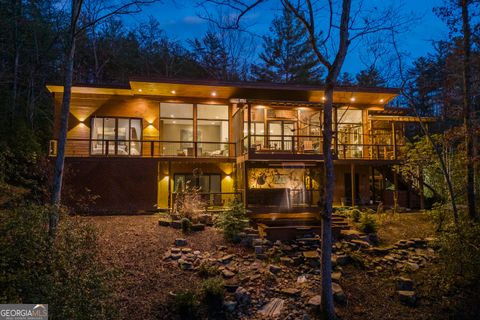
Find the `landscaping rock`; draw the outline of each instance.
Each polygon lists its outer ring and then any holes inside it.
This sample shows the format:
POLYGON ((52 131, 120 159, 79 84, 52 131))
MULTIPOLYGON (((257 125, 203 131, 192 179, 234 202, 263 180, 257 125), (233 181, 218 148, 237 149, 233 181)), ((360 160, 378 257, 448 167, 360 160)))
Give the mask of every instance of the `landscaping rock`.
POLYGON ((160 227, 161 226, 165 226, 169 227, 171 225, 171 221, 166 219, 160 219, 158 222, 160 227))
POLYGON ((235 275, 236 274, 231 271, 227 269, 223 269, 225 270, 222 270, 222 275, 225 279, 229 279, 235 276, 235 275))
POLYGON ((342 273, 340 272, 332 272, 331 277, 333 282, 339 283, 340 279, 341 279, 342 273))
POLYGON ((307 305, 314 308, 319 308, 321 305, 321 295, 315 295, 308 300, 307 305))
POLYGON ((274 265, 270 265, 269 267, 269 271, 274 274, 276 274, 280 272, 281 270, 282 269, 278 266, 274 265))
POLYGON ((334 299, 336 302, 342 304, 346 302, 346 296, 343 290, 340 285, 334 282, 332 284, 332 288, 334 299))
POLYGON ((279 292, 288 296, 296 296, 300 293, 300 289, 294 288, 282 288, 279 292))
POLYGON ((200 223, 199 224, 195 224, 191 225, 191 231, 201 231, 205 230, 205 225, 200 223))
POLYGON ((234 311, 237 305, 237 302, 233 301, 224 301, 223 305, 225 310, 230 313, 234 311))
POLYGON ((170 225, 172 225, 170 226, 176 229, 181 229, 181 221, 179 220, 173 220, 170 225))
POLYGON ((414 287, 414 282, 412 279, 404 277, 397 277, 396 280, 396 289, 399 291, 413 291, 414 287))
POLYGON ((351 262, 351 258, 347 255, 340 255, 336 256, 336 261, 337 265, 342 266, 344 266, 350 263, 351 262))
POLYGON ((244 288, 242 287, 238 287, 235 292, 235 297, 237 302, 239 306, 244 307, 246 307, 250 305, 251 301, 250 293, 244 288))
POLYGON ((224 256, 218 260, 220 263, 225 264, 229 264, 232 260, 234 257, 235 256, 231 254, 229 255, 224 256))
POLYGON ((183 259, 179 259, 178 262, 180 266, 181 269, 184 270, 192 270, 193 268, 193 267, 192 263, 189 262, 183 259))
POLYGON ((264 254, 264 247, 261 245, 257 245, 254 247, 255 253, 256 254, 264 254))
POLYGON ((279 317, 282 312, 285 300, 278 298, 273 298, 270 302, 263 306, 258 312, 262 315, 268 319, 279 317))
POLYGON ((291 266, 294 265, 294 260, 288 257, 281 257, 280 260, 280 262, 287 266, 291 266))
POLYGON ((187 244, 187 240, 182 238, 176 238, 174 244, 175 242, 175 246, 186 246, 187 244))
POLYGON ((400 302, 401 302, 406 305, 411 306, 415 306, 417 301, 416 295, 414 291, 407 291, 401 290, 396 292, 399 298, 400 302))
POLYGON ((354 239, 349 242, 352 243, 358 248, 367 248, 371 247, 370 243, 366 241, 362 240, 354 239))

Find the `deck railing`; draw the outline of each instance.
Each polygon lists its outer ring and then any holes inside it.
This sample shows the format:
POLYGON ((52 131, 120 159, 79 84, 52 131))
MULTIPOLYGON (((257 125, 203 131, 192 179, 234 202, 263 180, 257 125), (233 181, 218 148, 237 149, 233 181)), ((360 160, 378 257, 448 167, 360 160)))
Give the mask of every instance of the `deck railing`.
MULTIPOLYGON (((231 202, 236 199, 240 201, 242 197, 242 193, 238 192, 213 192, 209 193, 200 193, 200 197, 203 203, 206 208, 225 207, 231 202)), ((171 195, 172 201, 172 207, 176 200, 178 193, 173 192, 171 195)))
MULTIPOLYGON (((276 154, 280 155, 284 154, 299 155, 323 155, 323 138, 320 136, 308 136, 296 135, 292 136, 270 135, 250 135, 250 150, 248 147, 248 136, 244 137, 242 143, 242 153, 258 156, 265 154, 276 154)), ((335 138, 332 141, 332 152, 337 159, 354 159, 377 160, 396 160, 403 143, 394 145, 390 144, 361 143, 355 144, 335 143, 335 138)), ((373 141, 372 137, 369 137, 367 141, 373 141)))
MULTIPOLYGON (((160 157, 224 158, 235 157, 235 143, 206 141, 198 142, 172 141, 148 140, 117 140, 95 139, 67 139, 65 150, 65 157, 111 156, 124 157, 149 157, 153 158, 160 157)), ((57 140, 51 140, 49 153, 52 157, 57 155, 57 140)))

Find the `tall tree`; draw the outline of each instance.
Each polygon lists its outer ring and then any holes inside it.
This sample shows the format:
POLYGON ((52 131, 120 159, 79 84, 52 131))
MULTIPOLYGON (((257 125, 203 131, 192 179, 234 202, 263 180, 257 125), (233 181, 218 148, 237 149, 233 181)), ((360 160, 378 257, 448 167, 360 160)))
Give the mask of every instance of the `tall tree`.
POLYGON ((479 12, 475 12, 475 6, 479 7, 477 1, 471 0, 444 0, 444 6, 435 9, 437 14, 446 22, 451 31, 451 35, 459 35, 462 39, 461 45, 462 53, 462 61, 463 117, 465 134, 467 177, 466 183, 468 211, 469 215, 473 220, 477 219, 476 207, 475 184, 475 170, 474 163, 475 159, 474 144, 474 119, 475 115, 472 111, 472 103, 473 99, 472 92, 472 78, 471 53, 473 44, 471 35, 472 31, 472 16, 478 16, 479 12))
MULTIPOLYGON (((318 62, 326 68, 327 72, 324 88, 325 101, 323 106, 324 116, 323 144, 325 193, 324 198, 324 206, 320 213, 322 224, 322 249, 321 260, 322 282, 321 295, 322 313, 326 319, 335 319, 331 281, 332 225, 332 213, 334 182, 334 173, 333 156, 331 148, 332 144, 332 126, 333 94, 349 47, 352 42, 369 34, 388 30, 393 32, 399 26, 409 24, 411 20, 398 16, 396 8, 388 8, 383 12, 375 8, 376 14, 372 14, 370 10, 366 10, 362 7, 363 1, 359 2, 358 7, 352 9, 352 0, 342 0, 336 8, 331 0, 326 1, 328 23, 322 24, 327 30, 319 30, 316 23, 319 18, 320 2, 313 2, 309 0, 302 2, 282 0, 282 4, 285 9, 292 13, 305 30, 310 47, 318 62), (326 52, 326 47, 333 48, 333 52, 326 52), (355 12, 352 17, 350 11, 355 12), (357 25, 358 21, 361 21, 361 25, 357 25)), ((228 28, 241 28, 240 23, 243 17, 250 11, 264 1, 211 0, 200 3, 206 8, 205 3, 212 3, 216 5, 223 5, 236 11, 236 13, 226 26, 228 28)), ((213 20, 206 9, 206 19, 213 20)))
POLYGON ((301 23, 290 10, 284 9, 281 16, 276 16, 273 20, 270 29, 270 34, 263 37, 263 51, 259 56, 261 63, 252 66, 252 72, 253 76, 256 80, 283 83, 317 83, 321 82, 322 76, 322 70, 319 66, 317 59, 312 52, 308 41, 307 34, 301 23))
POLYGON ((66 42, 66 47, 64 77, 64 88, 61 107, 60 124, 60 129, 58 141, 57 154, 54 170, 51 201, 54 208, 49 220, 49 233, 51 238, 55 238, 59 219, 59 209, 61 202, 61 194, 64 174, 65 150, 68 128, 68 119, 70 112, 70 105, 72 89, 76 43, 78 36, 91 26, 119 14, 125 14, 139 12, 141 11, 141 5, 155 2, 155 0, 122 1, 102 2, 101 6, 97 7, 98 13, 91 21, 87 21, 81 26, 79 26, 82 10, 84 4, 84 0, 72 0, 70 6, 70 20, 66 42))
POLYGON ((355 85, 355 81, 351 74, 347 72, 343 72, 339 77, 338 80, 338 85, 345 86, 351 86, 355 85))
POLYGON ((382 87, 386 86, 386 81, 375 66, 372 66, 364 70, 361 70, 356 76, 357 85, 361 87, 382 87))
POLYGON ((220 80, 229 80, 232 78, 236 78, 236 74, 231 74, 232 69, 230 63, 228 53, 226 48, 223 44, 218 34, 211 31, 208 31, 202 38, 191 41, 192 50, 197 61, 204 70, 209 78, 220 80))

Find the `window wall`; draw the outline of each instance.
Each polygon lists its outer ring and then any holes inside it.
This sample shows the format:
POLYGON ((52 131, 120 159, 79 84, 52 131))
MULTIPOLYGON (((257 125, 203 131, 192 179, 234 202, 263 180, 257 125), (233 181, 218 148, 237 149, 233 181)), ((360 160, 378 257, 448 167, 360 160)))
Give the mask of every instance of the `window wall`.
POLYGON ((228 105, 205 105, 199 104, 197 107, 197 154, 204 156, 227 156, 229 151, 229 133, 228 110, 228 105))
POLYGON ((350 158, 355 158, 362 157, 363 149, 363 133, 362 110, 358 110, 347 108, 339 108, 337 111, 337 129, 338 131, 337 136, 340 156, 350 158))
POLYGON ((166 103, 160 103, 160 139, 162 142, 160 146, 162 155, 193 156, 194 154, 193 120, 193 104, 166 103))
POLYGON ((132 118, 96 117, 91 119, 91 155, 118 155, 122 156, 127 155, 141 155, 142 125, 142 119, 132 118))

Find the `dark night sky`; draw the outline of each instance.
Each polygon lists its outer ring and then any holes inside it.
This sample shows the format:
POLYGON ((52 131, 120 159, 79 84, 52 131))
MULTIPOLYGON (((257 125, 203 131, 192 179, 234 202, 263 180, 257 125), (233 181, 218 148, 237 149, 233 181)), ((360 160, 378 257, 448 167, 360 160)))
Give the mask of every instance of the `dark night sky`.
MULTIPOLYGON (((408 33, 402 35, 398 42, 402 44, 400 49, 408 54, 411 60, 432 51, 431 40, 440 40, 446 38, 447 34, 447 29, 443 22, 435 16, 432 11, 433 7, 441 5, 444 0, 402 0, 403 8, 404 13, 408 15, 411 11, 416 16, 420 18, 420 21, 414 25, 408 33)), ((143 13, 131 18, 136 21, 140 21, 145 20, 147 16, 152 16, 158 19, 162 28, 171 39, 184 40, 202 36, 208 28, 208 23, 197 16, 199 9, 195 7, 195 1, 183 1, 177 0, 172 2, 167 0, 162 4, 159 3, 146 8, 143 13)), ((254 24, 249 30, 256 34, 261 35, 267 32, 272 18, 278 11, 280 4, 276 1, 272 0, 250 14, 249 18, 254 24)), ((350 51, 344 66, 343 71, 348 71, 354 73, 366 67, 360 62, 361 48, 357 47, 350 51)), ((366 2, 373 1, 399 3, 399 0, 366 0, 366 2)), ((259 43, 258 47, 261 48, 261 41, 256 41, 259 43)))

